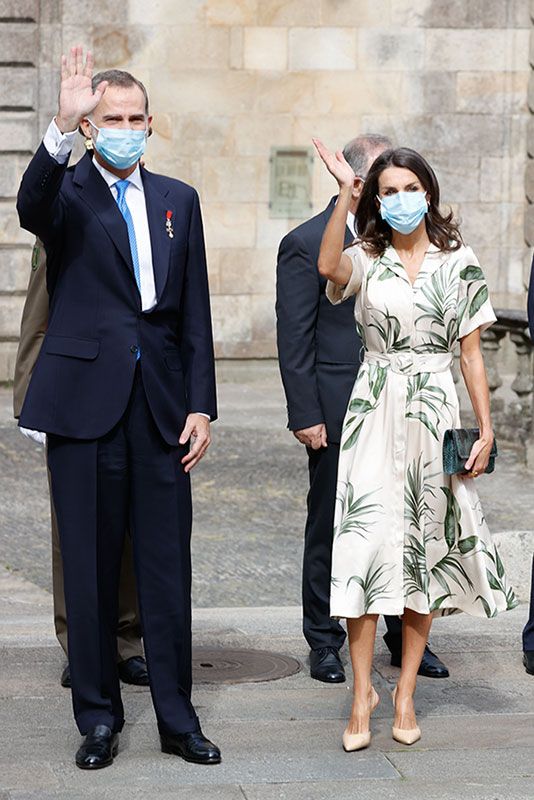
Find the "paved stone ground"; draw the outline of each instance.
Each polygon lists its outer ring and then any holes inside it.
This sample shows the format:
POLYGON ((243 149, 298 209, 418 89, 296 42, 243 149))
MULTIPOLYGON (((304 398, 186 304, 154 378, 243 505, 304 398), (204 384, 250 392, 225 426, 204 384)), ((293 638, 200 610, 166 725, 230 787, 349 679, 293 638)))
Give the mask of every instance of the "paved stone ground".
MULTIPOLYGON (((221 423, 216 426, 212 450, 195 477, 195 645, 266 649, 296 656, 305 666, 299 674, 266 684, 196 685, 194 698, 206 732, 223 748, 224 764, 201 769, 160 753, 148 690, 125 688, 127 719, 118 759, 112 768, 88 775, 75 769, 72 756, 80 740, 72 724, 69 693, 58 686, 62 655, 54 639, 51 621, 48 512, 42 452, 19 435, 10 419, 8 390, 0 392, 0 739, 0 800, 146 800, 156 797, 166 800, 375 800, 519 800, 534 797, 534 678, 526 676, 520 660, 520 635, 527 611, 524 605, 489 622, 461 615, 436 621, 431 640, 452 671, 450 680, 420 679, 416 701, 424 738, 410 749, 398 745, 390 738, 391 702, 388 695, 398 671, 389 666, 384 644, 378 640, 374 679, 382 701, 375 714, 372 747, 358 754, 344 754, 340 738, 350 706, 350 685, 326 686, 309 679, 298 605, 303 509, 306 482, 304 453, 284 430, 283 403, 274 364, 220 364, 221 423)), ((504 449, 496 474, 479 482, 488 523, 506 540, 522 530, 523 551, 508 571, 528 570, 534 525, 532 481, 513 451, 504 449)))
MULTIPOLYGON (((209 453, 197 468, 193 481, 195 512, 193 540, 194 605, 207 607, 222 606, 297 605, 300 601, 300 575, 307 475, 306 452, 286 429, 285 406, 276 363, 268 362, 219 362, 220 419, 213 427, 213 441, 209 453)), ((20 435, 11 414, 11 391, 0 388, 0 515, 0 564, 20 573, 41 587, 50 590, 49 510, 43 449, 20 435)), ((514 450, 501 447, 497 472, 479 480, 480 493, 488 523, 493 531, 534 531, 534 496, 530 475, 514 450)))

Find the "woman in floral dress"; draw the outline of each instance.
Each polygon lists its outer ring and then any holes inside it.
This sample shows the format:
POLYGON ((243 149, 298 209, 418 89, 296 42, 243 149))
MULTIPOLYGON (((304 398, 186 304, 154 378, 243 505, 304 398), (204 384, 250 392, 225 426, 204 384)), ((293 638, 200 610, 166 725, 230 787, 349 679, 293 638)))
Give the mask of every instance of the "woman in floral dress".
POLYGON ((370 682, 377 617, 381 614, 403 616, 402 670, 393 697, 395 719, 392 737, 409 745, 421 738, 413 706, 416 678, 434 614, 448 614, 459 610, 488 618, 517 604, 484 519, 474 481, 487 467, 494 437, 491 423, 488 386, 480 345, 480 333, 495 321, 484 276, 472 249, 464 245, 453 216, 440 213, 438 180, 428 163, 415 151, 404 148, 386 151, 373 162, 357 210, 358 241, 343 252, 344 233, 354 174, 340 152, 333 154, 317 139, 316 149, 339 185, 339 199, 324 234, 318 263, 320 273, 328 278, 327 295, 334 304, 356 295, 355 316, 365 353, 345 417, 340 453, 333 545, 331 600, 331 616, 347 619, 354 683, 353 711, 343 738, 345 750, 361 749, 370 743, 369 718, 379 699, 370 682), (452 350, 460 341, 461 368, 481 434, 471 451, 464 477, 443 474, 442 449, 444 431, 460 427, 458 400, 451 372, 452 350))

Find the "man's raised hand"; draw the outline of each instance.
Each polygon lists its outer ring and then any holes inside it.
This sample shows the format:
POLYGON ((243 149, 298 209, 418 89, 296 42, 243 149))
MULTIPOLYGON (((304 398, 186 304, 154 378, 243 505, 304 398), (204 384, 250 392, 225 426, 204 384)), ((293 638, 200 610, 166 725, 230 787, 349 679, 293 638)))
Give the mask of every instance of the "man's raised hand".
POLYGON ((56 124, 63 133, 76 130, 81 120, 92 112, 99 102, 108 84, 104 81, 100 83, 93 93, 92 81, 94 61, 92 53, 88 50, 84 66, 83 51, 83 46, 71 47, 69 57, 63 55, 61 61, 61 83, 59 99, 59 109, 56 119, 56 124))

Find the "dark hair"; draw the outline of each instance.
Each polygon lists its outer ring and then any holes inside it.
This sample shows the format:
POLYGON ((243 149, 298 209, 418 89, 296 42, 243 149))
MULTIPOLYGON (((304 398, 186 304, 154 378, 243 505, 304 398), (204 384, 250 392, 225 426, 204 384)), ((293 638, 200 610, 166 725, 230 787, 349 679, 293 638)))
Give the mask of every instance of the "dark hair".
POLYGON ((92 79, 92 86, 93 92, 102 81, 107 81, 110 86, 120 86, 126 88, 136 85, 143 93, 145 100, 145 112, 148 117, 149 113, 149 103, 147 90, 142 82, 137 79, 130 73, 126 71, 115 69, 102 71, 94 75, 92 79))
POLYGON ((371 166, 360 197, 356 215, 356 222, 358 233, 358 241, 369 254, 376 257, 382 255, 391 242, 393 229, 382 219, 377 202, 379 177, 386 168, 393 166, 409 169, 416 175, 430 198, 428 210, 425 218, 427 233, 431 242, 443 252, 450 252, 458 249, 463 244, 460 232, 452 211, 444 216, 440 210, 440 190, 436 175, 426 160, 418 153, 411 149, 402 147, 385 151, 377 157, 371 166))
POLYGON ((347 143, 343 149, 343 155, 357 176, 365 179, 369 166, 369 159, 377 150, 392 149, 393 143, 388 137, 381 134, 367 133, 354 138, 347 143))

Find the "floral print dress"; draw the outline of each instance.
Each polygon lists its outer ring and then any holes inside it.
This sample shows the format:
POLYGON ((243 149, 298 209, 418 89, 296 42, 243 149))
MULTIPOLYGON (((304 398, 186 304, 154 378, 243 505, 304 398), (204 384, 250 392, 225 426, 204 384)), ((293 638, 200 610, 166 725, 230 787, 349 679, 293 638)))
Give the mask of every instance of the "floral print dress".
POLYGON ((352 277, 345 288, 329 282, 326 295, 334 305, 356 294, 355 313, 358 329, 366 352, 353 389, 344 422, 340 451, 332 559, 331 616, 338 618, 354 618, 368 613, 400 616, 406 607, 422 614, 447 614, 461 610, 477 616, 491 617, 517 603, 488 530, 474 482, 442 473, 442 443, 445 430, 460 427, 458 399, 450 368, 455 342, 479 327, 482 331, 495 321, 484 275, 472 250, 466 246, 446 254, 431 244, 413 286, 395 250, 390 246, 380 258, 371 259, 358 244, 344 251, 352 261, 352 277))

